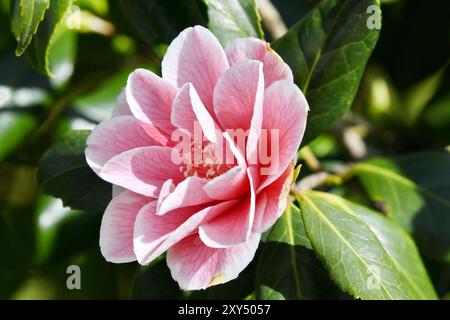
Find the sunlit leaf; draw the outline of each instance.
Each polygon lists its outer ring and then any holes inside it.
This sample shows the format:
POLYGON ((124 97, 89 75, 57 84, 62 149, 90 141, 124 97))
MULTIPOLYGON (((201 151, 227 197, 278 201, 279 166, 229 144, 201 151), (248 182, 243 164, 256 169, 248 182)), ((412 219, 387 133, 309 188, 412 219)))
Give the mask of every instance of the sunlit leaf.
POLYGON ((43 20, 46 10, 49 8, 50 0, 41 0, 37 1, 31 0, 11 0, 10 3, 12 16, 11 25, 12 30, 18 42, 16 50, 16 55, 20 56, 26 50, 38 28, 39 24, 43 20))
POLYGON ((381 215, 366 208, 330 194, 313 191, 303 192, 298 198, 305 226, 306 233, 311 242, 313 248, 328 270, 331 276, 341 289, 357 298, 370 299, 436 299, 435 293, 414 243, 401 228, 390 222, 381 215))
POLYGON ((264 36, 261 24, 261 18, 254 0, 204 0, 208 8, 208 14, 209 20, 208 25, 209 29, 213 32, 223 45, 226 45, 231 39, 249 37, 263 38, 264 36))

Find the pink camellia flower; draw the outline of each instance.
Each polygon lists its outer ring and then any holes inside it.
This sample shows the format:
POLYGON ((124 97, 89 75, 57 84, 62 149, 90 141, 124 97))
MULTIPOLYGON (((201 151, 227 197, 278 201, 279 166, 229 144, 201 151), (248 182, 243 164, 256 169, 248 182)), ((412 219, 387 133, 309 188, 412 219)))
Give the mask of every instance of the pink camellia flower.
POLYGON ((285 209, 296 154, 305 129, 308 106, 304 96, 294 83, 291 70, 265 41, 253 38, 235 39, 224 50, 211 32, 200 26, 185 29, 170 45, 162 63, 162 78, 144 69, 138 69, 130 75, 125 89, 120 96, 112 118, 101 123, 94 129, 87 142, 86 157, 91 168, 103 179, 113 184, 114 195, 104 214, 100 232, 100 249, 106 260, 117 263, 137 261, 144 266, 167 251, 167 263, 174 278, 184 290, 202 289, 234 279, 252 260, 259 243, 261 233, 272 226, 285 209), (199 131, 203 135, 199 142, 195 137, 199 131), (239 135, 245 131, 244 139, 239 135))

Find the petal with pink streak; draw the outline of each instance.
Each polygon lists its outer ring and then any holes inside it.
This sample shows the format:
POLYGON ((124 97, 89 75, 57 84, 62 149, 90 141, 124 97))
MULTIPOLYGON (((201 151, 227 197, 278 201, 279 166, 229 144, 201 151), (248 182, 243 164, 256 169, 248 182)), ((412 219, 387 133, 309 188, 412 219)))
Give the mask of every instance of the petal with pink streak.
POLYGON ((256 195, 255 194, 254 179, 248 167, 247 174, 250 185, 249 195, 244 198, 238 205, 231 209, 225 214, 223 214, 199 227, 199 235, 201 239, 207 246, 215 248, 222 248, 235 246, 247 241, 252 229, 254 220, 256 195))
POLYGON ((201 206, 186 207, 174 210, 162 216, 156 215, 156 207, 150 205, 141 209, 137 217, 134 232, 134 249, 137 259, 140 264, 147 264, 160 255, 173 245, 182 239, 196 232, 200 224, 221 214, 237 203, 237 201, 220 202, 220 204, 202 209, 201 206))
POLYGON ((265 86, 267 87, 277 80, 286 80, 293 81, 293 77, 292 72, 288 65, 284 63, 281 57, 276 52, 271 49, 269 44, 262 40, 249 37, 251 38, 244 38, 236 39, 230 42, 225 49, 228 60, 231 66, 243 60, 250 59, 257 60, 263 62, 264 66, 263 73, 264 71, 265 86))
POLYGON ((192 206, 196 205, 203 204, 213 201, 207 194, 203 189, 203 188, 208 181, 207 179, 195 176, 188 177, 177 185, 174 191, 167 195, 167 196, 162 202, 158 209, 157 215, 163 215, 172 210, 184 207, 192 206))
POLYGON ((204 289, 210 286, 224 283, 237 278, 240 272, 252 261, 259 244, 260 234, 251 234, 247 241, 237 246, 229 248, 211 248, 207 246, 200 240, 199 236, 194 234, 184 239, 169 249, 167 255, 167 263, 171 271, 172 276, 178 283, 181 289, 186 290, 195 290, 204 289))
POLYGON ((100 231, 100 248, 103 255, 108 262, 121 263, 130 262, 136 260, 133 248, 133 236, 136 217, 140 209, 148 203, 151 199, 142 196, 129 191, 125 191, 112 199, 105 211, 102 220, 100 231))
POLYGON ((129 116, 133 115, 126 99, 126 91, 127 90, 123 89, 116 100, 116 103, 113 109, 112 113, 112 117, 121 116, 129 116))
POLYGON ((145 124, 144 129, 150 129, 148 133, 155 139, 157 139, 163 145, 167 145, 170 140, 171 134, 175 128, 170 121, 172 105, 174 99, 177 91, 176 87, 167 81, 162 79, 150 71, 143 69, 137 69, 129 76, 126 88, 126 96, 128 104, 134 116, 145 124))
POLYGON ((171 119, 173 125, 190 133, 192 137, 196 134, 195 130, 199 130, 198 134, 203 133, 208 140, 214 143, 219 140, 217 136, 221 135, 221 131, 208 111, 202 102, 194 86, 190 83, 186 83, 181 88, 174 101, 171 119))
POLYGON ((254 232, 262 233, 269 229, 283 213, 287 204, 290 185, 292 183, 293 175, 293 162, 280 177, 260 192, 257 198, 255 215, 254 232))
POLYGON ((236 198, 248 192, 249 188, 249 181, 247 177, 246 167, 237 166, 230 169, 222 175, 216 177, 211 180, 204 186, 204 190, 210 198, 218 200, 227 200, 231 199, 236 198))
POLYGON ((218 123, 224 131, 228 129, 241 129, 244 131, 250 129, 252 119, 255 107, 258 103, 262 103, 263 95, 263 89, 264 78, 262 72, 263 66, 261 62, 253 60, 244 60, 233 66, 229 69, 220 77, 214 90, 214 110, 217 117, 218 123))
POLYGON ((162 62, 162 78, 169 81, 175 86, 180 87, 189 82, 193 84, 207 109, 213 114, 213 103, 212 98, 214 87, 218 79, 221 75, 229 66, 225 53, 219 42, 209 30, 201 26, 196 26, 185 29, 177 38, 172 41, 162 62))
POLYGON ((306 100, 303 94, 295 84, 285 80, 281 80, 274 83, 266 89, 264 99, 264 115, 262 128, 267 130, 267 144, 260 142, 260 156, 270 152, 270 163, 261 167, 262 181, 259 190, 260 190, 274 181, 285 171, 292 159, 296 157, 297 152, 305 130, 307 115, 309 108, 306 100), (272 137, 276 137, 278 132, 278 139, 272 139, 272 137), (272 151, 272 143, 276 147, 272 151))
POLYGON ((105 163, 115 156, 132 149, 147 146, 158 145, 159 143, 146 134, 140 125, 138 120, 131 116, 118 116, 104 121, 97 125, 87 140, 87 148, 85 152, 87 162, 92 169, 98 174, 105 163))
POLYGON ((130 150, 122 153, 108 161, 103 167, 100 173, 101 178, 111 183, 118 185, 135 192, 147 196, 157 198, 162 186, 167 179, 171 178, 176 184, 185 178, 179 171, 179 167, 172 162, 171 157, 171 147, 153 146, 151 147, 143 147, 130 150))

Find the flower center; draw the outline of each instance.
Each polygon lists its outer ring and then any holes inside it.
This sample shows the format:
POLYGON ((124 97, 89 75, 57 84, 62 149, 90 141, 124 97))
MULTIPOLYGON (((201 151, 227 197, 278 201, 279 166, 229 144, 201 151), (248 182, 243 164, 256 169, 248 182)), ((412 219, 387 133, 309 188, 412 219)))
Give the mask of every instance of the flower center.
POLYGON ((208 179, 212 179, 224 173, 230 169, 231 165, 227 165, 221 158, 217 156, 215 145, 213 143, 209 143, 202 145, 192 143, 190 150, 187 154, 183 155, 184 161, 180 168, 180 172, 182 172, 185 177, 196 176, 208 179))

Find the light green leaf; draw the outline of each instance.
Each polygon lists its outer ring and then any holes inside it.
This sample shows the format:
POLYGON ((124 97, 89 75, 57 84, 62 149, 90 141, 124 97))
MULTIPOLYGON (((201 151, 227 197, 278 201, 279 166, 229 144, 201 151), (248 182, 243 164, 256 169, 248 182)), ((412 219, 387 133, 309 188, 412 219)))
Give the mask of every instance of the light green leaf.
POLYGON ((27 137, 36 125, 38 120, 29 112, 11 111, 0 110, 0 161, 9 155, 11 151, 12 151, 27 137))
POLYGON ((414 243, 402 229, 391 223, 380 214, 331 194, 313 191, 303 192, 298 198, 307 235, 310 240, 314 250, 326 266, 331 276, 341 289, 357 298, 368 299, 435 299, 436 295, 424 267, 414 243))
POLYGON ((230 41, 236 38, 250 37, 250 36, 263 39, 264 37, 263 31, 261 25, 261 19, 256 4, 254 0, 204 0, 208 8, 208 14, 209 20, 208 27, 216 36, 224 46, 230 41))
POLYGON ((111 198, 111 185, 100 179, 90 168, 86 162, 84 153, 86 146, 86 140, 91 131, 70 131, 64 137, 45 153, 39 164, 37 173, 38 183, 45 193, 62 199, 65 206, 69 206, 74 209, 98 211, 103 211, 111 198))
POLYGON ((369 6, 379 6, 378 0, 322 0, 319 5, 296 24, 286 35, 274 42, 272 46, 283 58, 293 71, 296 84, 301 88, 307 99, 310 107, 307 129, 303 141, 304 146, 329 128, 344 115, 351 105, 358 89, 365 66, 376 43, 379 35, 379 29, 368 29, 368 18, 374 18, 373 13, 367 13, 369 6))
POLYGON ((298 208, 290 204, 283 215, 272 228, 262 246, 260 258, 258 262, 256 276, 256 290, 255 294, 257 299, 290 299, 338 298, 339 291, 334 285, 311 249, 311 244, 306 236, 302 219, 298 208))
POLYGON ((395 159, 381 158, 376 158, 357 164, 353 169, 361 181, 370 197, 380 209, 384 211, 390 219, 394 221, 410 233, 416 241, 423 254, 432 258, 450 260, 450 153, 429 152, 403 156, 395 159))
POLYGON ((16 55, 18 56, 22 55, 30 43, 37 30, 40 23, 43 19, 46 11, 49 8, 50 0, 12 0, 10 2, 12 19, 11 24, 12 31, 18 42, 16 50, 16 55))
MULTIPOLYGON (((29 57, 34 67, 41 73, 47 76, 53 76, 54 68, 58 67, 51 64, 52 51, 56 45, 61 45, 61 42, 56 40, 63 38, 65 40, 74 41, 75 37, 70 38, 61 36, 67 32, 73 33, 73 30, 68 30, 65 22, 66 14, 72 5, 72 0, 59 0, 57 1, 51 1, 50 6, 46 14, 46 18, 40 25, 27 51, 29 57)), ((70 43, 71 48, 74 48, 74 44, 70 43)), ((55 59, 55 61, 59 61, 61 59, 55 59)))
POLYGON ((34 253, 36 263, 40 265, 62 260, 69 257, 75 253, 78 253, 85 249, 98 246, 98 234, 100 229, 101 213, 85 212, 63 207, 62 200, 47 196, 41 196, 38 201, 35 214, 36 228, 36 245, 34 253), (79 234, 83 234, 82 238, 79 234))

